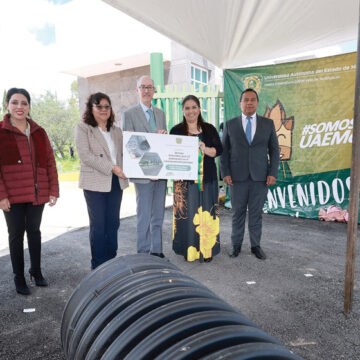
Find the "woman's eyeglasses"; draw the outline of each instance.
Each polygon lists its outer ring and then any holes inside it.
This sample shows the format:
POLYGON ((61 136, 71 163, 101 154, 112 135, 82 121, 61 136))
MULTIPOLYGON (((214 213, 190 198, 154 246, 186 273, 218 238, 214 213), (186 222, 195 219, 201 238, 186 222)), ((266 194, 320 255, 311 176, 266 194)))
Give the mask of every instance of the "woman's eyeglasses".
POLYGON ((104 105, 104 106, 96 104, 93 104, 93 105, 96 109, 100 111, 104 109, 105 110, 107 111, 111 109, 111 106, 109 105, 104 105))

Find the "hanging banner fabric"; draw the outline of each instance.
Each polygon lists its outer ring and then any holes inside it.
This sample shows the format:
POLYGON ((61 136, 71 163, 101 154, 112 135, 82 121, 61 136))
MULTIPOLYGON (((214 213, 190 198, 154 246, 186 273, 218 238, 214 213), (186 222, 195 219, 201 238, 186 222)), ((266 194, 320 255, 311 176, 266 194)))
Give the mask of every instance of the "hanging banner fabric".
POLYGON ((253 88, 258 92, 260 100, 257 113, 273 120, 278 137, 281 155, 277 184, 269 189, 264 211, 270 213, 312 218, 331 219, 335 216, 337 221, 347 221, 347 212, 349 197, 351 157, 356 61, 356 52, 332 57, 250 68, 224 70, 225 118, 230 119, 240 114, 238 102, 242 91, 247 88, 253 88))

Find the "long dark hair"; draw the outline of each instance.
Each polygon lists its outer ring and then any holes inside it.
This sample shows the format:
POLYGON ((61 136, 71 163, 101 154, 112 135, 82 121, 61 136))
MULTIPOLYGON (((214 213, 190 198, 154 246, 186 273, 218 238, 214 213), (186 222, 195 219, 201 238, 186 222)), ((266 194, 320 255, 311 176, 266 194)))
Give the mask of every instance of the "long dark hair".
MULTIPOLYGON (((86 105, 86 109, 85 110, 82 118, 85 123, 94 127, 97 127, 98 125, 94 117, 93 112, 93 105, 99 105, 102 99, 106 99, 109 103, 110 107, 111 105, 111 101, 108 95, 105 94, 100 92, 96 92, 98 93, 91 94, 88 98, 86 105)), ((107 126, 106 124, 107 131, 110 131, 111 126, 112 127, 115 120, 114 112, 113 111, 111 107, 111 113, 107 121, 107 126)))
MULTIPOLYGON (((200 101, 196 96, 192 95, 188 95, 183 99, 182 104, 182 108, 184 108, 185 103, 190 100, 193 100, 201 110, 200 101)), ((197 121, 197 129, 199 130, 201 129, 204 133, 206 130, 205 122, 201 114, 201 111, 200 112, 197 121)), ((184 114, 181 128, 184 135, 188 135, 188 126, 184 114)))

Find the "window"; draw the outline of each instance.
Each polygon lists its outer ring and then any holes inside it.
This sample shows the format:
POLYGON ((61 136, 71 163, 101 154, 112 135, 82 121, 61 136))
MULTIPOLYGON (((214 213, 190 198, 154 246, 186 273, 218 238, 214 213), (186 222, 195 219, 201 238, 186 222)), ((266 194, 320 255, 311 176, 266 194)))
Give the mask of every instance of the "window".
POLYGON ((191 84, 194 85, 195 90, 198 91, 200 85, 207 85, 208 83, 208 71, 194 65, 192 65, 191 68, 191 84))

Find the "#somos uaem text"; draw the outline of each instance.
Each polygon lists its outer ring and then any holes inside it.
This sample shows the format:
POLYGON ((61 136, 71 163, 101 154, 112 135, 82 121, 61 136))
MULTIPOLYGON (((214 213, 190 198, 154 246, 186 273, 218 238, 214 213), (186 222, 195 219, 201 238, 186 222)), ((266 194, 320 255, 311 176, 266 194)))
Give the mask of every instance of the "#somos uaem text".
POLYGON ((334 122, 324 122, 306 125, 303 128, 302 132, 302 136, 300 140, 300 148, 322 147, 350 143, 352 143, 352 139, 353 119, 344 119, 342 120, 338 120, 334 122))

